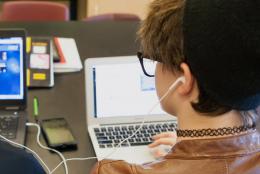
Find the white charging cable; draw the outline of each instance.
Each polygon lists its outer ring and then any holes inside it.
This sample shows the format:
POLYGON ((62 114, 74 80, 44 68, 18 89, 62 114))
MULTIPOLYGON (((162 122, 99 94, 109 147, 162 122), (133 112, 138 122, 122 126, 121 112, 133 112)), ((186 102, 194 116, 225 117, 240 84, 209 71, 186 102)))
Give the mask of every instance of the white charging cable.
MULTIPOLYGON (((35 123, 26 123, 26 126, 33 126, 37 128, 37 142, 40 147, 46 150, 49 150, 54 152, 58 154, 62 160, 64 164, 65 170, 65 174, 68 174, 68 169, 65 157, 58 151, 54 149, 49 148, 41 144, 40 139, 41 130, 39 125, 35 123)), ((27 150, 32 153, 35 158, 39 160, 42 165, 44 166, 48 173, 49 174, 51 174, 51 170, 49 168, 39 155, 33 150, 23 145, 10 140, 1 135, 0 134, 0 138, 12 145, 18 147, 23 148, 27 150)))
MULTIPOLYGON (((26 123, 27 126, 32 126, 37 128, 37 142, 40 147, 46 150, 49 150, 54 152, 58 154, 62 160, 64 164, 65 172, 65 174, 68 174, 68 168, 65 157, 62 155, 62 153, 56 150, 43 145, 42 145, 40 141, 41 129, 39 125, 35 123, 26 123)), ((49 171, 49 174, 51 174, 51 171, 49 171)))
POLYGON ((84 158, 76 158, 66 159, 62 154, 62 153, 54 149, 44 146, 40 141, 41 130, 39 125, 35 123, 26 123, 26 126, 36 127, 37 129, 37 144, 42 148, 46 150, 49 150, 54 152, 58 154, 62 160, 63 161, 56 166, 58 167, 56 167, 51 171, 47 165, 37 153, 33 150, 23 145, 10 140, 1 135, 0 136, 1 139, 16 147, 24 148, 25 149, 32 153, 33 156, 40 161, 40 162, 44 167, 47 170, 48 174, 52 174, 55 170, 63 164, 64 164, 65 172, 65 174, 69 174, 68 170, 67 161, 78 160, 96 159, 96 157, 84 158))

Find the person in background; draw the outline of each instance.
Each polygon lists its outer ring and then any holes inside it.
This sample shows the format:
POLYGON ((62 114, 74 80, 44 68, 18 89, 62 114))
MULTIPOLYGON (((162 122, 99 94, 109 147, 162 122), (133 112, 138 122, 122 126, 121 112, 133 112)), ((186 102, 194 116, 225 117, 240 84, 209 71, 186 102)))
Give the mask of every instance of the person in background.
POLYGON ((157 161, 142 165, 130 164, 121 160, 102 160, 93 167, 92 174, 212 174, 260 174, 260 136, 256 126, 258 122, 259 115, 256 111, 260 104, 260 2, 255 0, 154 0, 150 6, 148 16, 143 22, 138 33, 141 44, 142 53, 139 53, 139 58, 147 58, 157 62, 155 74, 156 91, 160 99, 178 78, 184 77, 184 80, 161 101, 161 106, 167 113, 177 116, 178 120, 177 137, 176 142, 172 133, 167 133, 154 136, 155 140, 151 147, 161 144, 175 144, 169 153, 157 161))

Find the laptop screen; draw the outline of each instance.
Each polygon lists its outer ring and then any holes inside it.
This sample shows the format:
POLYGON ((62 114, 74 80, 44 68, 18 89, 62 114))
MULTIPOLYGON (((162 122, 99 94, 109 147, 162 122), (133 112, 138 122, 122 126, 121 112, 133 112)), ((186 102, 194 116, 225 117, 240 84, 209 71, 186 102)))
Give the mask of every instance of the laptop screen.
MULTIPOLYGON (((95 65, 92 69, 93 74, 94 102, 94 114, 96 118, 106 117, 127 116, 139 116, 147 115, 150 110, 158 101, 155 89, 155 81, 154 77, 148 77, 144 75, 140 65, 138 61, 134 62, 117 64, 107 64, 95 65)), ((166 114, 162 110, 159 104, 151 113, 155 115, 162 114, 166 114)))
POLYGON ((10 100, 23 99, 24 97, 23 81, 24 76, 23 71, 23 38, 21 37, 10 37, 6 38, 0 38, 0 92, 0 100, 10 100))

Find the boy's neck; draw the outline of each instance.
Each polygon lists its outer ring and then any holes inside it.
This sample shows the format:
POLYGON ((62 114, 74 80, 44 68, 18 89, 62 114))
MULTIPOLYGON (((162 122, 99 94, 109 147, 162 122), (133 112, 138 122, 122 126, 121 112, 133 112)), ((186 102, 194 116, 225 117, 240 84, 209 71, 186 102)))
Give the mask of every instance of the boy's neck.
MULTIPOLYGON (((209 129, 215 129, 227 127, 232 127, 239 126, 243 125, 243 123, 241 115, 238 111, 233 110, 222 115, 216 116, 204 115, 197 112, 192 109, 189 109, 185 108, 187 109, 182 111, 184 112, 179 112, 178 115, 178 129, 185 130, 190 130, 209 129)), ((187 137, 180 137, 178 138, 179 140, 186 139, 193 139, 195 138, 187 137)), ((215 137, 200 137, 203 138, 217 138, 215 137)))

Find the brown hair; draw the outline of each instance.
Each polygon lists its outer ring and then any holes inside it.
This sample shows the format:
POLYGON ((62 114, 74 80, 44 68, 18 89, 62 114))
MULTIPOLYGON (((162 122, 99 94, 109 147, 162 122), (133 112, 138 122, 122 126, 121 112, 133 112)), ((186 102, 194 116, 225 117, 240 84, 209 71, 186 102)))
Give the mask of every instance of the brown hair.
MULTIPOLYGON (((141 47, 144 56, 153 60, 163 63, 164 67, 174 72, 181 71, 180 64, 185 61, 183 46, 183 18, 184 12, 185 0, 154 0, 150 5, 148 14, 147 18, 143 21, 139 30, 138 35, 141 43, 141 47)), ((210 115, 218 115, 222 114, 231 110, 231 108, 222 105, 210 98, 208 96, 203 88, 198 84, 200 93, 199 94, 197 103, 191 103, 191 104, 195 110, 201 113, 206 113, 210 115)))

